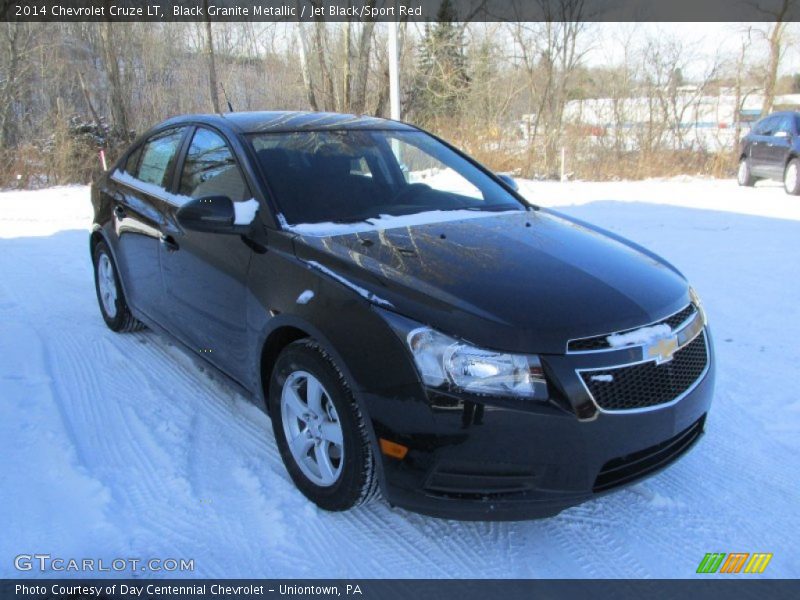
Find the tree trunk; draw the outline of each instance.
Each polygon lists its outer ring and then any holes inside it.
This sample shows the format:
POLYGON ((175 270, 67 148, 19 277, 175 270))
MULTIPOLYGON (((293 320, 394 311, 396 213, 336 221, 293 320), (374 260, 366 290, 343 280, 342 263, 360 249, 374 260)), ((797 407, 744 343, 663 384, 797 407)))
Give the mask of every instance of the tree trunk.
POLYGON ((769 114, 773 109, 778 69, 782 51, 782 40, 785 23, 777 21, 770 32, 769 41, 769 60, 764 87, 764 98, 762 108, 762 115, 769 114))
POLYGON ((358 54, 356 58, 356 70, 353 85, 353 90, 351 107, 352 111, 358 114, 364 113, 366 108, 366 99, 367 81, 369 73, 370 59, 375 24, 374 21, 367 21, 362 25, 359 43, 358 54))
POLYGON ((126 138, 130 130, 128 119, 126 96, 122 83, 117 52, 117 46, 115 42, 112 21, 104 21, 101 30, 101 36, 105 58, 105 69, 109 82, 111 111, 114 128, 122 139, 126 138))
POLYGON ((317 19, 314 24, 315 30, 315 52, 317 56, 320 75, 322 82, 323 106, 323 110, 336 110, 336 102, 335 89, 332 76, 326 59, 327 53, 327 34, 326 25, 324 21, 317 19))
POLYGON ((8 55, 8 69, 5 75, 5 84, 2 88, 2 105, 0 105, 0 149, 10 147, 13 142, 12 124, 13 120, 13 107, 16 91, 20 57, 19 38, 23 24, 14 23, 12 24, 4 24, 8 55))
POLYGON ((351 109, 351 23, 349 19, 344 26, 345 27, 344 44, 344 65, 342 101, 342 110, 348 113, 351 109))
POLYGON ((783 50, 783 38, 787 23, 786 18, 789 10, 796 0, 782 0, 780 7, 772 16, 775 18, 775 22, 768 36, 769 48, 770 53, 768 67, 765 79, 764 90, 764 99, 762 107, 762 115, 766 115, 773 110, 776 83, 779 66, 783 50))
MULTIPOLYGON (((208 61, 209 71, 209 83, 212 106, 215 113, 221 113, 218 94, 218 85, 215 54, 214 49, 211 20, 207 15, 205 22, 206 34, 206 46, 209 62, 208 61)), ((208 15, 208 0, 204 0, 204 12, 208 15)))
POLYGON ((311 109, 318 112, 318 106, 307 56, 307 42, 304 29, 304 23, 298 23, 299 48, 299 56, 301 67, 301 72, 307 100, 311 109))

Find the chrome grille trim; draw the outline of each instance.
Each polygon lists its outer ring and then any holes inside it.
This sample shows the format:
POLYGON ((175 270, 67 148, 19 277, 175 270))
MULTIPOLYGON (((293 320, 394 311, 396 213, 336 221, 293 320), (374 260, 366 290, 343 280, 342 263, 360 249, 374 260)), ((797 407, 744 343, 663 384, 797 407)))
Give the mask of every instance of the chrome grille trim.
POLYGON ((641 328, 664 324, 689 309, 693 311, 675 327, 670 326, 674 333, 684 328, 689 320, 702 313, 693 303, 689 303, 681 309, 667 316, 652 322, 635 327, 619 331, 578 338, 574 338, 567 341, 566 348, 566 354, 571 355, 592 354, 617 351, 623 348, 606 346, 601 348, 581 350, 569 349, 574 344, 585 342, 590 342, 596 340, 604 340, 613 335, 620 335, 634 331, 641 328))

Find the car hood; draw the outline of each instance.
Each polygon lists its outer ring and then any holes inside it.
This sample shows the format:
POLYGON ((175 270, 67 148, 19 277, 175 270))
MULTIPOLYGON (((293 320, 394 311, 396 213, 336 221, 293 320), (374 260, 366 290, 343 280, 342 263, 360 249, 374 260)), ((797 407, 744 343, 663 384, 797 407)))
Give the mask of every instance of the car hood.
POLYGON ((684 307, 689 302, 687 282, 678 272, 664 260, 626 240, 551 211, 540 209, 428 224, 342 233, 328 236, 299 235, 295 241, 296 256, 323 271, 368 293, 372 300, 414 320, 483 347, 514 352, 563 353, 569 339, 619 331, 651 323, 684 307))

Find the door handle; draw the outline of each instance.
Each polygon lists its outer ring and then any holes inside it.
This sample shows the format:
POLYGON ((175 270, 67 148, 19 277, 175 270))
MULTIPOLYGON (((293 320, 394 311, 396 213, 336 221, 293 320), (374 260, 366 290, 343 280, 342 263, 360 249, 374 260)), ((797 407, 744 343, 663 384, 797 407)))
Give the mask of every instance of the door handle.
POLYGON ((122 220, 126 217, 126 213, 124 208, 122 206, 118 205, 114 208, 114 214, 117 218, 118 220, 122 220))
POLYGON ((179 250, 179 245, 171 235, 163 234, 160 237, 160 242, 169 252, 173 252, 179 250))

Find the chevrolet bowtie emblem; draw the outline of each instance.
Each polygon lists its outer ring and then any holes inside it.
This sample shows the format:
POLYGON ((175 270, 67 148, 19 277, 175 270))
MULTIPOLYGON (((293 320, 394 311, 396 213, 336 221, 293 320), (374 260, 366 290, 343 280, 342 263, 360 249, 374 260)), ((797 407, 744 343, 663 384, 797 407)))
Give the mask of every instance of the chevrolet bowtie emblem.
POLYGON ((678 341, 677 336, 672 336, 661 339, 646 346, 645 349, 645 354, 648 359, 655 359, 657 365, 665 363, 672 360, 674 352, 678 349, 678 341))

